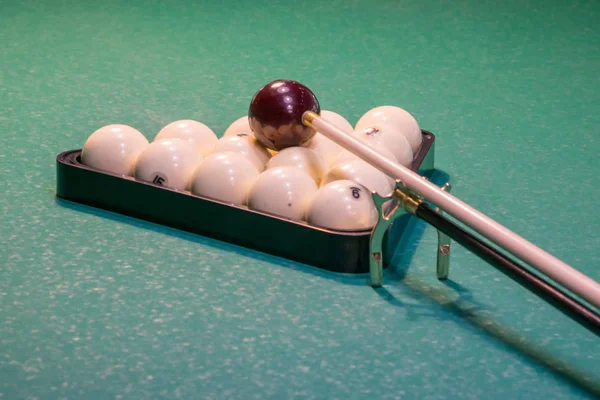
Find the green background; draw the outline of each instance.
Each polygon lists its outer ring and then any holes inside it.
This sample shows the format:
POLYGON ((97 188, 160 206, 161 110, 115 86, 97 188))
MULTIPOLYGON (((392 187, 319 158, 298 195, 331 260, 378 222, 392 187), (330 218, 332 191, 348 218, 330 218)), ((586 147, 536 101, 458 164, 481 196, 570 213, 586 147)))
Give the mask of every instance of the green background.
POLYGON ((151 139, 167 122, 188 117, 206 123, 220 135, 231 122, 246 113, 251 96, 263 84, 277 78, 298 79, 315 91, 323 108, 338 112, 354 123, 368 108, 389 103, 410 110, 422 127, 437 134, 436 167, 449 175, 457 196, 597 280, 600 276, 599 150, 600 98, 600 4, 596 1, 336 1, 73 1, 19 2, 0 2, 0 335, 0 399, 276 398, 541 399, 589 398, 600 393, 600 340, 460 247, 453 247, 451 281, 445 284, 434 279, 436 230, 420 223, 412 238, 397 253, 383 289, 370 289, 365 276, 341 276, 208 239, 55 199, 57 153, 81 147, 89 134, 109 122, 133 125, 151 139))

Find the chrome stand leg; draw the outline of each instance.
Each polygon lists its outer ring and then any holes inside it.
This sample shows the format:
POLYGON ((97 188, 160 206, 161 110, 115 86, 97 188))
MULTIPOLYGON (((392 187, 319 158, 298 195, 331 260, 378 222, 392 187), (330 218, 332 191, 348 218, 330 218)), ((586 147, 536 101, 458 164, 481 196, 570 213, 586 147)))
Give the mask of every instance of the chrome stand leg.
POLYGON ((372 196, 378 211, 379 217, 378 221, 372 231, 370 241, 370 255, 369 259, 370 273, 370 283, 372 287, 381 287, 383 284, 383 264, 384 260, 383 253, 383 239, 388 228, 397 217, 404 214, 404 212, 397 212, 401 203, 391 197, 383 197, 374 192, 372 196))
MULTIPOLYGON (((445 280, 449 277, 450 261, 451 238, 447 235, 439 230, 438 231, 438 242, 437 261, 436 274, 438 279, 445 280)), ((451 186, 448 182, 445 185, 441 187, 442 190, 450 192, 451 186)), ((439 209, 436 210, 440 213, 439 209)))

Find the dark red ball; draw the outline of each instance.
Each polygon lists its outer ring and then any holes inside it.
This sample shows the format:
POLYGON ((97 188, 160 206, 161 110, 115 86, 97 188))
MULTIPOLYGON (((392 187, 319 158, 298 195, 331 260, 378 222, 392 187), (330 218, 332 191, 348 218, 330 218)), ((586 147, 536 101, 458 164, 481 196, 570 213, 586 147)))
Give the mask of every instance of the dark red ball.
POLYGON ((320 114, 320 105, 314 93, 305 86, 296 81, 290 80, 276 80, 264 86, 254 95, 249 108, 249 124, 255 136, 262 144, 271 149, 278 151, 288 147, 301 146, 306 143, 314 136, 316 132, 302 123, 302 116, 307 110, 320 114))

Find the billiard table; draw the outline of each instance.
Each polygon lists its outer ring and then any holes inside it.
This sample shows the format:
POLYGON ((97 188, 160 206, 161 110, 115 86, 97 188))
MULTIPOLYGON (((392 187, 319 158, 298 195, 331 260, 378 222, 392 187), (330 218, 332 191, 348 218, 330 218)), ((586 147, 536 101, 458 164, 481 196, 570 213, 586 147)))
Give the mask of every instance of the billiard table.
POLYGON ((61 152, 81 148, 88 136, 101 126, 117 122, 138 128, 150 141, 168 122, 187 118, 204 122, 220 136, 230 123, 247 113, 251 96, 264 84, 275 79, 293 79, 305 83, 318 96, 322 109, 336 111, 354 124, 367 110, 380 105, 397 105, 413 114, 422 128, 435 133, 435 177, 440 184, 450 181, 454 195, 596 280, 600 280, 600 189, 599 36, 600 3, 591 1, 423 2, 408 0, 201 2, 186 1, 22 2, 7 0, 0 5, 0 168, 3 186, 0 196, 0 399, 251 399, 255 398, 376 399, 578 399, 600 397, 600 343, 599 338, 458 245, 452 247, 449 280, 435 278, 437 230, 417 220, 394 252, 380 288, 370 287, 368 274, 342 274, 145 220, 58 198, 56 158, 61 152))

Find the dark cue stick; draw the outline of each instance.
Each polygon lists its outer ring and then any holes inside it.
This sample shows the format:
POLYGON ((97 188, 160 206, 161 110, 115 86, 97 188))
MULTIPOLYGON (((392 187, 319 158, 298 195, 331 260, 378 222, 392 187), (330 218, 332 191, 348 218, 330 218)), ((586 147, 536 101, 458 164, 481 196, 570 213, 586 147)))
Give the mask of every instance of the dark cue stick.
POLYGON ((421 203, 415 210, 415 215, 427 222, 444 233, 513 280, 533 292, 541 298, 595 334, 600 336, 600 317, 594 311, 584 304, 562 292, 533 274, 521 265, 510 259, 455 224, 437 212, 425 203, 421 203))

